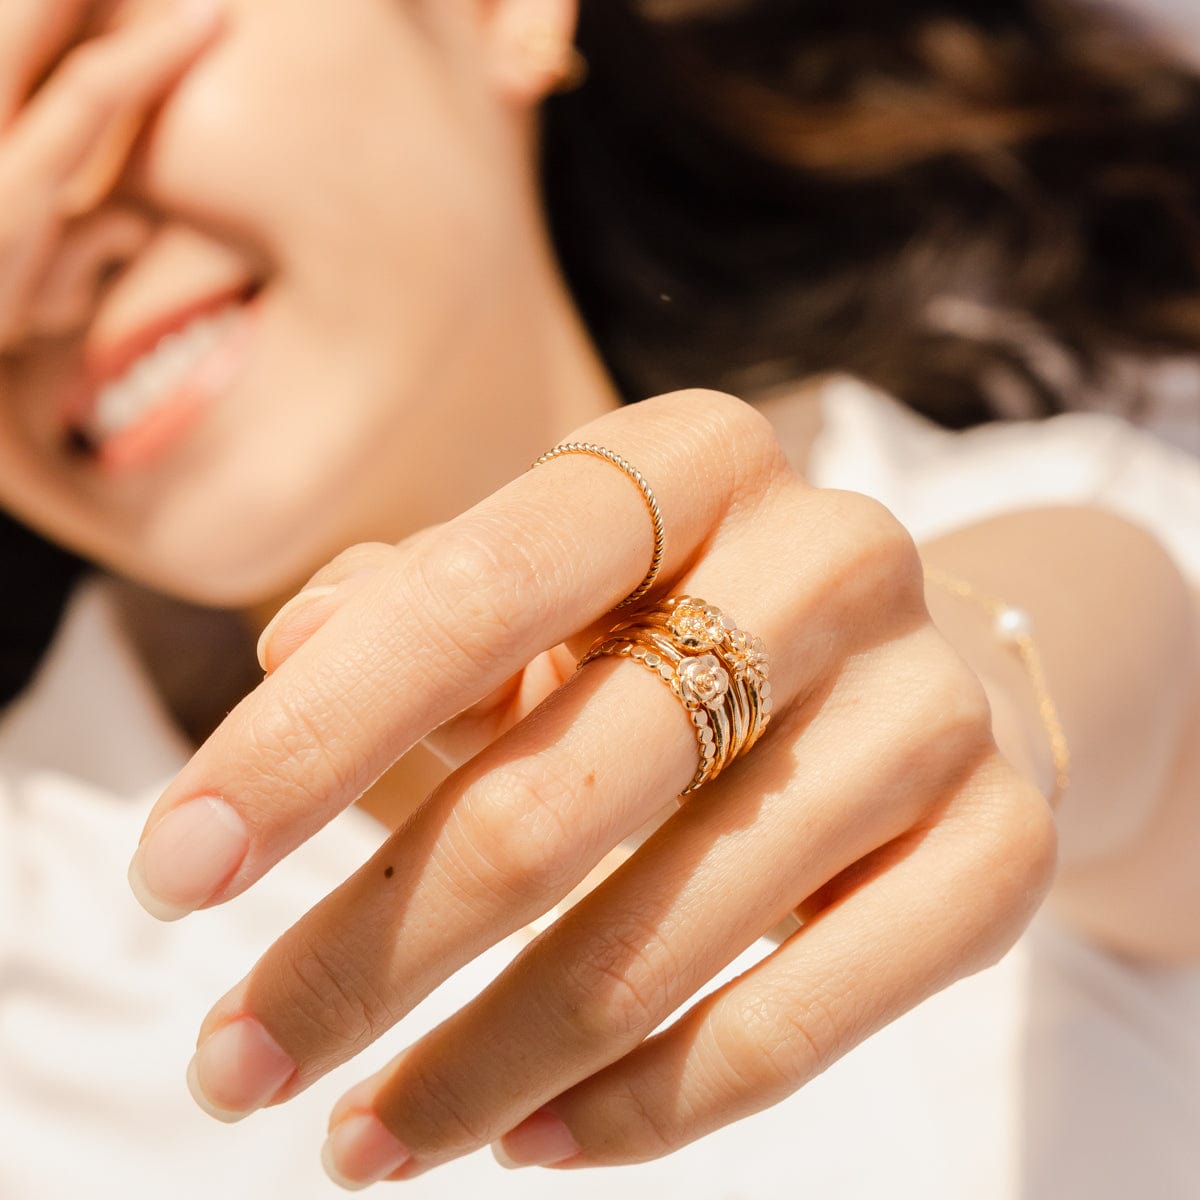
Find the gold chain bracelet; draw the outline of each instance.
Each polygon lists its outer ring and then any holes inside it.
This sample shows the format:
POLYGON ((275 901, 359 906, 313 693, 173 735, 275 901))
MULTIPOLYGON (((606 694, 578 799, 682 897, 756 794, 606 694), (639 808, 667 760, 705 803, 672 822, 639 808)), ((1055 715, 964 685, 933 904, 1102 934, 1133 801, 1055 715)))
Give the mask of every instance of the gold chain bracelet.
POLYGON ((926 567, 925 572, 926 579, 943 587, 954 595, 981 606, 992 617, 993 631, 999 640, 1017 652, 1028 674, 1037 700, 1038 710, 1048 736, 1055 768, 1055 788, 1050 800, 1052 806, 1056 805, 1069 786, 1071 757, 1057 708, 1050 693, 1042 660, 1032 636, 1032 620, 1027 612, 996 597, 984 593, 969 582, 939 569, 926 567))

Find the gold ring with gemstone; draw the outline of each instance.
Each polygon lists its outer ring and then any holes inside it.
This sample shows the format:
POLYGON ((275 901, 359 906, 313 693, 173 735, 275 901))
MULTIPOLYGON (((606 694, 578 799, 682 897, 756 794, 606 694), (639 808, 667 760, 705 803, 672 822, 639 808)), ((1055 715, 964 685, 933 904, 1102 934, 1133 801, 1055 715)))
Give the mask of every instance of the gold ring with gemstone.
POLYGON ((695 597, 683 596, 656 602, 620 622, 595 642, 579 662, 580 668, 601 657, 626 657, 658 675, 685 708, 696 732, 698 752, 697 772, 682 794, 687 795, 712 780, 758 742, 770 721, 773 708, 769 656, 762 640, 741 629, 719 609, 695 597))

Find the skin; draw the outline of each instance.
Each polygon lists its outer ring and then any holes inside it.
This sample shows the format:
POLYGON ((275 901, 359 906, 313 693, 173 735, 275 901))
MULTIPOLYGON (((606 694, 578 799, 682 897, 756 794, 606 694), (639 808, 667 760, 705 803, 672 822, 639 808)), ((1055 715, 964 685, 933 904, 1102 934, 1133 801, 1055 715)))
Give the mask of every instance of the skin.
MULTIPOLYGON (((626 836, 659 815, 651 840, 536 941, 477 999, 345 1099, 333 1114, 326 1164, 343 1182, 408 1177, 490 1142, 517 1164, 601 1165, 650 1159, 784 1097, 886 1022, 953 980, 998 960, 1048 893, 1058 853, 1040 722, 987 633, 926 593, 918 547, 885 507, 854 493, 812 488, 787 460, 771 422, 733 397, 692 391, 621 410, 560 279, 542 228, 533 169, 537 105, 558 76, 542 36, 568 44, 575 12, 565 0, 477 0, 408 9, 389 0, 231 0, 223 19, 183 26, 174 8, 151 5, 115 33, 66 57, 30 101, 27 85, 58 60, 80 17, 110 29, 121 8, 10 0, 0 19, 9 91, 0 162, 0 236, 5 313, 0 501, 32 525, 145 585, 188 599, 264 613, 309 581, 259 644, 266 678, 213 733, 151 812, 130 880, 151 911, 169 918, 234 898, 333 816, 390 777, 393 798, 413 776, 387 774, 419 744, 446 764, 430 794, 368 863, 277 942, 205 1020, 189 1079, 199 1102, 224 1120, 286 1100, 381 1033, 458 966, 559 902, 626 836), (647 672, 624 662, 572 666, 645 572, 652 540, 644 506, 626 478, 603 463, 575 458, 524 471, 539 451, 570 436, 614 447, 653 480, 669 534, 663 592, 715 598, 770 646, 777 719, 755 752, 674 811, 695 766, 695 737, 675 698, 647 672), (150 466, 114 475, 68 447, 55 412, 83 357, 199 290, 255 286, 253 351, 182 441, 150 466), (55 221, 94 148, 132 106, 147 122, 112 188, 85 216, 55 221), (745 948, 795 911, 805 924, 768 958, 653 1039, 647 1035, 745 948)), ((1117 530, 1156 638, 1187 608, 1161 547, 1116 519, 1066 509, 1018 535, 1004 520, 922 552, 941 566, 984 566, 1050 621, 1046 658, 1056 689, 1114 632, 1052 617, 1062 579, 1021 562, 1034 543, 1047 563, 1090 528, 1073 589, 1099 589, 1117 530)), ((1063 721, 1075 746, 1102 746, 1109 712, 1068 687, 1063 721)), ((1182 718, 1146 752, 1169 762, 1182 718)))
MULTIPOLYGON (((216 604, 248 606, 289 589, 353 541, 397 537, 449 517, 502 484, 526 461, 526 451, 618 403, 581 333, 532 214, 531 180, 515 170, 527 160, 530 123, 515 121, 513 87, 487 77, 460 12, 443 14, 418 27, 398 3, 359 0, 354 21, 334 21, 320 2, 231 3, 227 28, 177 82, 107 206, 70 228, 40 289, 72 296, 76 307, 6 362, 6 428, 0 460, 5 504, 45 533, 158 588, 216 604), (116 482, 63 453, 58 400, 87 350, 110 345, 158 314, 222 287, 262 285, 252 362, 235 381, 221 407, 171 463, 116 482), (88 277, 105 240, 128 267, 102 296, 88 277), (441 444, 447 427, 471 431, 437 469, 413 469, 422 448, 441 444), (302 122, 292 119, 293 97, 307 90, 334 96, 354 77, 354 103, 312 102, 302 122), (332 171, 314 188, 307 163, 341 161, 351 135, 361 169, 332 171), (213 512, 253 511, 256 521, 222 532, 213 512), (484 83, 510 92, 504 103, 482 111, 484 83), (273 131, 268 139, 230 137, 230 123, 273 131), (524 396, 521 422, 490 396, 524 396), (461 57, 454 75, 442 71, 446 42, 461 57), (354 422, 329 397, 354 396, 354 422), (480 288, 479 279, 510 280, 512 288, 480 288), (128 255, 132 223, 144 244, 128 255), (477 74, 472 96, 461 83, 477 74), (73 253, 86 238, 90 254, 73 253)), ((96 55, 68 68, 43 104, 79 112, 75 93, 124 88, 123 62, 96 55), (76 82, 89 68, 102 82, 76 82)), ((179 35, 172 4, 164 0, 127 31, 146 39, 158 18, 158 77, 148 71, 150 92, 186 64, 159 44, 179 35)), ((20 192, 29 173, 18 152, 9 191, 20 192)), ((48 22, 58 5, 37 6, 36 23, 48 22)), ((85 147, 95 134, 94 123, 73 133, 85 147)))

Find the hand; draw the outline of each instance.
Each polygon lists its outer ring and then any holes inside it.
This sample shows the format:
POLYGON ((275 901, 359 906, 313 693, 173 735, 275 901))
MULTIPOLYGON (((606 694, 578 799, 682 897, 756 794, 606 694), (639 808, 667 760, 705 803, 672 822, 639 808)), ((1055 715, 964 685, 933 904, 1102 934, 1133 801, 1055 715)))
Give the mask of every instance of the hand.
POLYGON ((101 201, 117 178, 144 115, 210 40, 218 23, 216 6, 198 1, 165 5, 165 14, 89 40, 69 52, 39 88, 34 86, 62 53, 63 44, 83 23, 92 4, 84 0, 5 0, 0 10, 0 354, 28 335, 40 282, 59 246, 66 223, 101 201))
MULTIPOLYGON (((649 1160, 787 1096, 871 1033, 953 980, 995 962, 1020 934, 1052 880, 1056 842, 1051 812, 1040 792, 996 751, 984 688, 928 619, 921 562, 911 537, 881 504, 855 493, 814 488, 789 471, 768 423, 746 404, 711 393, 678 393, 608 415, 573 436, 611 447, 641 469, 660 498, 668 539, 660 593, 703 596, 763 638, 771 652, 776 716, 762 741, 713 783, 690 795, 630 859, 527 947, 483 993, 338 1105, 326 1161, 342 1180, 403 1179, 496 1140, 514 1162, 595 1166, 649 1160), (699 1001, 675 1026, 647 1035, 793 909, 805 924, 752 970, 699 1001)), ((318 574, 305 601, 289 606, 263 647, 272 672, 200 749, 153 810, 130 877, 148 905, 166 917, 231 899, 363 793, 401 754, 436 730, 440 750, 468 758, 371 860, 282 937, 207 1017, 189 1077, 202 1104, 227 1119, 288 1099, 369 1044, 460 966, 553 906, 611 849, 681 792, 696 768, 695 731, 671 691, 641 666, 608 658, 571 673, 571 666, 647 569, 651 523, 630 481, 607 463, 569 456, 533 470, 436 532, 395 547, 358 547, 318 574)))

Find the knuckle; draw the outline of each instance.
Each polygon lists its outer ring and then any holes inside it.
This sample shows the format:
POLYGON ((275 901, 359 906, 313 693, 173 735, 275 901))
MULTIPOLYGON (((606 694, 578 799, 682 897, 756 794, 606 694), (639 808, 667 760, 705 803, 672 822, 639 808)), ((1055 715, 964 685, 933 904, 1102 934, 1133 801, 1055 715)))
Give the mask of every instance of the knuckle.
POLYGON ((722 429, 731 429, 746 417, 742 410, 751 408, 744 401, 728 393, 708 388, 689 388, 680 390, 659 398, 658 403, 665 406, 681 417, 693 423, 711 424, 722 429))
POLYGON ((760 412, 747 402, 731 394, 711 389, 691 389, 680 394, 682 403, 691 411, 700 410, 727 435, 748 442, 768 446, 776 442, 772 425, 760 412))
POLYGON ((560 811, 561 790, 553 776, 535 765, 513 764, 471 786, 456 805, 454 827, 459 843, 458 858, 470 864, 470 871, 487 896, 500 891, 523 902, 561 897, 575 881, 578 852, 560 811))
POLYGON ((827 488, 822 496, 830 506, 829 516, 841 535, 842 568, 838 573, 838 585, 850 587, 860 602, 877 610, 883 597, 893 606, 913 607, 924 602, 924 569, 915 540, 906 528, 884 504, 861 493, 827 488))
POLYGON ((240 739, 239 756, 246 775, 277 797, 281 783, 304 798, 324 807, 331 792, 341 797, 356 797, 371 781, 356 768, 366 760, 361 753, 340 753, 344 741, 352 746, 363 741, 355 736, 355 718, 351 712, 335 714, 331 711, 317 714, 311 695, 300 695, 295 689, 278 689, 269 705, 255 710, 248 719, 247 737, 240 739))
POLYGON ((757 1060, 753 1069, 757 1084, 761 1086, 760 1074, 766 1074, 785 1095, 807 1080, 816 1076, 837 1060, 847 1043, 837 1002, 817 989, 800 1001, 794 994, 781 995, 772 989, 763 988, 747 995, 734 1012, 734 1029, 723 1041, 723 1050, 729 1060, 738 1061, 737 1044, 753 1043, 757 1060))
POLYGON ((405 1143, 424 1158, 446 1153, 463 1153, 488 1143, 495 1135, 483 1122, 472 1119, 478 1103, 473 1103, 469 1084, 458 1082, 454 1071, 418 1049, 405 1063, 403 1098, 393 1095, 389 1106, 399 1110, 395 1124, 403 1130, 405 1143))
POLYGON ((680 1148, 685 1139, 677 1125, 679 1118, 663 1106, 650 1104, 637 1084, 623 1082, 617 1092, 605 1097, 605 1122, 610 1132, 605 1138, 599 1153, 592 1152, 588 1155, 591 1160, 627 1164, 650 1161, 664 1157, 680 1148))
POLYGON ((981 807, 977 820, 983 828, 984 868, 1000 887, 1007 879, 1019 891, 1053 872, 1057 854, 1057 830, 1052 810, 1046 798, 1035 785, 1004 764, 1003 768, 1006 784, 996 789, 981 807))
MULTIPOLYGON (((706 389, 687 389, 659 398, 673 420, 678 422, 688 442, 700 442, 703 446, 719 448, 730 482, 730 503, 735 504, 741 499, 760 495, 769 481, 792 473, 771 422, 754 406, 728 393, 706 389)), ((701 456, 707 461, 712 455, 701 456)))
POLYGON ((762 480, 781 474, 790 474, 790 468, 774 427, 762 412, 749 403, 727 393, 697 389, 681 394, 690 410, 699 410, 705 415, 712 434, 724 448, 736 473, 734 477, 745 484, 750 481, 757 482, 760 490, 762 480))
POLYGON ((1036 906, 1052 882, 1057 869, 1058 849, 1058 831, 1052 808, 1046 798, 1033 784, 1022 781, 1009 794, 1005 824, 1009 850, 1005 858, 1018 864, 1018 878, 1030 902, 1036 906))
POLYGON ((539 617, 535 609, 534 566, 523 556, 514 540, 492 530, 482 521, 458 521, 445 528, 443 535, 424 544, 406 575, 416 585, 416 602, 426 624, 426 633, 447 659, 449 668, 473 675, 490 670, 513 644, 520 632, 510 614, 520 613, 534 625, 539 617))
POLYGON ((921 657, 919 671, 904 688, 904 703, 911 725, 920 731, 923 747, 936 746, 950 761, 976 760, 981 752, 992 746, 992 712, 986 691, 977 674, 930 628, 939 643, 936 654, 921 657))
POLYGON ((924 598, 923 566, 915 541, 907 529, 881 504, 871 500, 872 513, 865 522, 867 532, 863 538, 865 564, 877 567, 873 576, 880 586, 894 593, 899 588, 905 589, 906 593, 924 598))
POLYGON ((775 1088, 789 1091, 795 1086, 789 1061, 779 1053, 780 1039, 778 1028, 767 1016, 761 995, 755 993, 742 999, 728 1019, 714 1021, 709 1040, 713 1060, 712 1079, 713 1101, 720 1105, 732 1095, 762 1094, 775 1088))
POLYGON ((634 1045, 653 1029, 672 1008, 672 979, 682 978, 681 971, 673 970, 666 947, 658 940, 612 925, 595 934, 586 948, 568 967, 563 999, 575 1039, 588 1047, 606 1044, 634 1045))
POLYGON ((959 974, 995 965, 1019 937, 1049 891, 1057 870, 1058 837, 1052 809, 1037 787, 1001 762, 999 772, 1005 781, 997 788, 989 788, 985 801, 975 804, 967 835, 970 843, 966 883, 980 896, 979 912, 987 919, 973 931, 972 944, 964 958, 973 962, 959 974))
POLYGON ((394 1023, 391 1011, 379 992, 356 965, 343 946, 327 938, 311 935, 298 937, 295 943, 287 947, 275 967, 272 989, 292 1020, 302 1020, 308 1027, 305 1042, 311 1047, 313 1057, 339 1061, 358 1052, 387 1030, 394 1023))

